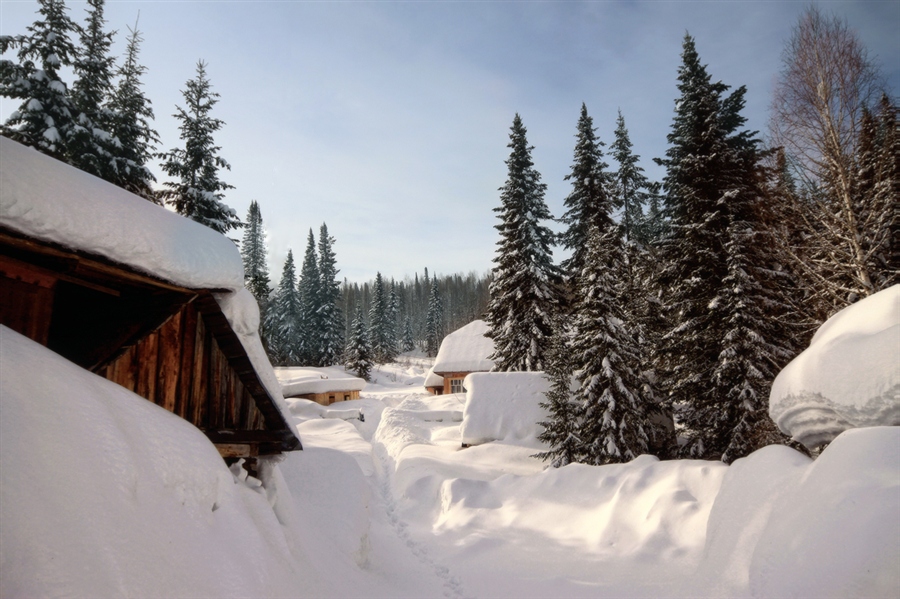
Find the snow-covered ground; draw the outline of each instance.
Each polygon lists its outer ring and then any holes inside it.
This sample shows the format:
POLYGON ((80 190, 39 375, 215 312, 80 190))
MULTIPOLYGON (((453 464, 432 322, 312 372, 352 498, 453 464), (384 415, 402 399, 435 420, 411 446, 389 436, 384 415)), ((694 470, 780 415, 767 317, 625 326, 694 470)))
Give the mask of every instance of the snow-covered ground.
POLYGON ((0 332, 4 373, 0 425, 0 593, 3 597, 70 596, 517 597, 897 597, 900 586, 900 427, 878 427, 846 431, 814 461, 786 447, 769 447, 731 465, 700 461, 660 462, 647 455, 625 465, 598 467, 575 465, 548 470, 534 458, 533 443, 514 439, 460 447, 465 395, 429 396, 422 387, 429 360, 416 357, 376 369, 360 400, 344 402, 335 414, 306 400, 287 400, 305 448, 263 468, 260 482, 228 469, 199 431, 161 408, 77 367, 4 327, 0 332), (363 413, 364 421, 346 418, 345 410, 363 413))

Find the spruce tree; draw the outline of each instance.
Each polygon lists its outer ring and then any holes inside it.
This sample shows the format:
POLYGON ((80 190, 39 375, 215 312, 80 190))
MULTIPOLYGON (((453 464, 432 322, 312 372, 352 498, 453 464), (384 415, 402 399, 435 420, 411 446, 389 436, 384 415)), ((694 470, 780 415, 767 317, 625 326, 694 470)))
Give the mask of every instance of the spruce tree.
POLYGON ((341 290, 337 276, 339 271, 336 266, 336 256, 333 248, 334 238, 330 236, 326 224, 321 225, 318 248, 319 252, 318 256, 320 288, 319 313, 321 324, 321 329, 319 342, 320 350, 320 361, 323 366, 330 366, 338 363, 344 347, 344 316, 340 306, 341 290))
POLYGON ((376 363, 381 364, 393 361, 396 356, 395 342, 391 337, 389 317, 390 319, 389 299, 386 293, 382 275, 377 272, 369 312, 369 339, 372 350, 372 358, 376 363))
POLYGON ((524 126, 517 113, 512 124, 509 146, 512 150, 508 161, 508 180, 501 190, 501 206, 495 209, 502 221, 494 227, 500 232, 490 293, 490 300, 485 318, 489 328, 487 336, 494 340, 495 352, 491 357, 497 371, 535 371, 544 369, 545 354, 552 331, 552 319, 559 303, 559 271, 552 261, 553 232, 541 223, 552 218, 544 200, 546 188, 533 164, 524 126))
POLYGON ((356 315, 352 323, 350 336, 348 338, 348 344, 345 351, 345 366, 348 371, 353 372, 358 376, 366 381, 370 381, 370 375, 373 364, 371 356, 371 350, 362 311, 360 304, 357 304, 356 311, 356 315))
POLYGON ((430 357, 436 356, 439 350, 444 336, 443 321, 443 306, 437 281, 438 280, 434 279, 432 281, 427 310, 425 330, 425 347, 426 355, 430 357))
POLYGON ((620 225, 627 241, 633 240, 643 245, 653 240, 652 231, 647 231, 648 224, 642 208, 651 197, 652 184, 644 174, 644 169, 638 165, 639 156, 632 153, 632 146, 622 113, 618 112, 615 140, 611 146, 611 154, 619 166, 614 176, 614 184, 613 205, 621 211, 620 225))
POLYGON ((244 285, 255 297, 260 313, 260 338, 265 348, 269 345, 269 332, 267 326, 267 315, 272 291, 270 284, 267 261, 268 255, 265 230, 263 224, 263 220, 258 203, 253 200, 248 211, 246 226, 241 245, 241 252, 244 269, 244 285))
POLYGON ((163 183, 166 189, 161 192, 161 197, 179 213, 222 233, 243 226, 233 209, 225 205, 223 191, 234 187, 219 180, 219 169, 230 169, 230 165, 218 154, 221 147, 214 144, 213 134, 223 126, 225 122, 210 115, 211 110, 219 100, 219 94, 211 90, 210 82, 206 75, 206 63, 198 61, 196 78, 187 81, 183 94, 187 108, 178 107, 175 116, 181 123, 179 127, 184 146, 159 155, 164 172, 177 180, 163 183))
POLYGON ((110 132, 118 142, 118 153, 120 161, 111 181, 121 187, 154 203, 161 203, 152 187, 156 179, 147 166, 153 158, 155 147, 159 142, 159 136, 151 126, 154 116, 150 100, 143 94, 141 79, 147 69, 138 62, 138 57, 142 38, 136 26, 129 33, 124 60, 117 72, 119 82, 113 93, 108 106, 113 118, 110 132))
POLYGON ((76 79, 72 87, 71 100, 78 114, 69 132, 68 149, 71 163, 81 169, 109 181, 115 181, 118 170, 123 167, 118 152, 119 143, 111 134, 114 116, 106 104, 112 95, 115 60, 109 53, 114 33, 105 31, 104 0, 88 0, 89 11, 86 26, 80 28, 80 50, 73 64, 76 79))
POLYGON ((574 286, 574 279, 580 275, 584 267, 588 233, 591 227, 598 227, 604 231, 611 222, 609 205, 610 201, 609 189, 611 176, 605 170, 609 165, 604 162, 602 148, 605 144, 597 138, 592 118, 588 115, 586 107, 583 103, 577 127, 576 143, 571 171, 564 179, 571 182, 572 190, 565 200, 564 204, 567 210, 560 220, 567 228, 560 236, 563 247, 572 251, 571 256, 562 262, 563 270, 574 286))
POLYGON ((401 352, 412 352, 415 348, 415 343, 413 335, 411 318, 407 315, 404 320, 403 330, 401 344, 401 352))
POLYGON ((551 386, 546 395, 546 401, 539 404, 548 412, 548 420, 538 423, 544 428, 537 438, 550 448, 533 456, 537 458, 549 462, 552 467, 557 468, 579 461, 583 451, 583 440, 579 437, 580 417, 579 405, 572 388, 573 368, 570 355, 569 336, 560 321, 557 326, 548 349, 546 374, 551 386))
POLYGON ((693 39, 686 35, 679 74, 679 98, 667 152, 665 186, 672 222, 670 235, 663 243, 665 265, 659 277, 671 327, 661 338, 659 352, 660 370, 687 443, 681 449, 685 456, 733 460, 756 448, 754 439, 769 442, 762 429, 771 428, 764 417, 770 369, 784 362, 787 342, 771 324, 780 309, 779 284, 774 278, 777 258, 766 253, 773 244, 756 235, 764 229, 758 143, 754 132, 743 130, 744 87, 726 96, 727 85, 712 82, 696 51, 693 39))
POLYGON ((22 101, 20 107, 11 114, 0 130, 3 135, 58 159, 68 161, 70 157, 67 144, 77 112, 70 99, 66 83, 62 79, 60 71, 72 65, 77 56, 77 50, 71 38, 79 29, 68 16, 64 0, 38 0, 40 18, 27 28, 27 35, 0 37, 0 55, 16 50, 18 64, 8 60, 0 60, 0 96, 22 101))
POLYGON ((266 317, 266 329, 269 335, 269 344, 270 358, 273 364, 283 366, 295 366, 300 365, 300 356, 299 352, 300 336, 299 326, 300 316, 300 305, 297 289, 297 282, 296 273, 292 251, 289 249, 278 287, 273 296, 266 317))
POLYGON ((572 360, 580 386, 579 395, 582 418, 578 434, 583 443, 584 461, 597 465, 630 461, 648 450, 646 382, 641 372, 640 353, 633 332, 628 330, 623 320, 622 297, 619 282, 624 269, 622 245, 616 227, 608 227, 604 233, 594 226, 590 231, 584 270, 579 280, 576 309, 573 324, 572 360))
POLYGON ((298 296, 300 308, 299 332, 300 336, 299 351, 303 364, 311 366, 321 366, 320 345, 322 326, 320 314, 321 286, 320 282, 316 243, 312 229, 310 229, 305 253, 298 283, 298 296))

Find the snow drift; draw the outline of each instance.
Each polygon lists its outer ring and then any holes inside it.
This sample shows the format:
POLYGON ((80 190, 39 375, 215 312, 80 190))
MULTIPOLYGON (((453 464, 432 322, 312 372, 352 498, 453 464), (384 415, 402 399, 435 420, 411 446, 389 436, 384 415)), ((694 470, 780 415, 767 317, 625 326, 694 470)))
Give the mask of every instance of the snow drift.
POLYGON ((773 383, 770 399, 770 414, 780 429, 808 447, 814 447, 829 442, 846 429, 882 425, 900 425, 900 285, 895 285, 846 308, 832 317, 816 332, 809 347, 782 370, 773 383))

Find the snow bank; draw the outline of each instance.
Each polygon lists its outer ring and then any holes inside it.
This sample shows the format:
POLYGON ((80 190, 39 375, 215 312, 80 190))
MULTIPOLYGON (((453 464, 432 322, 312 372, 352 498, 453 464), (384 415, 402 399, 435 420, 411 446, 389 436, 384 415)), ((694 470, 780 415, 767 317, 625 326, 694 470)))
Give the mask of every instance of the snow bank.
POLYGON ((427 372, 423 385, 426 387, 443 387, 444 383, 443 377, 439 375, 435 374, 433 368, 427 372))
POLYGON ((207 438, 190 423, 113 383, 79 367, 6 327, 0 327, 0 362, 4 371, 0 384, 0 472, 3 478, 0 487, 0 597, 74 596, 103 597, 215 596, 220 597, 275 596, 321 596, 330 594, 330 583, 312 568, 295 525, 297 520, 287 488, 274 492, 282 478, 277 468, 265 463, 268 490, 253 479, 243 482, 232 474, 207 438))
POLYGON ((852 428, 882 425, 900 425, 900 285, 896 285, 849 306, 831 318, 817 331, 809 347, 782 370, 773 383, 770 399, 770 414, 781 430, 811 448, 830 441, 843 431, 852 428))
POLYGON ((490 371, 493 367, 493 361, 488 358, 494 351, 493 341, 485 336, 488 330, 487 324, 482 320, 476 320, 448 335, 443 339, 433 367, 433 372, 438 373, 465 372, 483 372, 490 371))
MULTIPOLYGON (((900 447, 900 427, 875 427, 847 431, 837 437, 805 471, 784 489, 755 547, 749 569, 750 591, 756 597, 900 597, 900 447)), ((761 472, 754 482, 760 483, 766 474, 761 472)))
POLYGON ((542 372, 508 372, 504 373, 474 373, 467 376, 464 384, 467 390, 466 401, 461 429, 462 444, 475 445, 492 441, 506 441, 537 448, 543 447, 536 437, 543 431, 537 423, 548 419, 548 413, 538 404, 545 401, 545 395, 549 388, 549 382, 542 372))
POLYGON ((280 384, 282 392, 285 397, 292 397, 304 394, 310 394, 327 393, 339 391, 362 391, 366 386, 366 381, 358 377, 350 376, 341 367, 314 368, 309 367, 280 367, 274 370, 280 384))
POLYGON ((240 289, 243 285, 243 269, 241 257, 235 244, 221 234, 82 171, 1 136, 0 138, 0 225, 34 238, 103 257, 180 286, 196 289, 240 289))

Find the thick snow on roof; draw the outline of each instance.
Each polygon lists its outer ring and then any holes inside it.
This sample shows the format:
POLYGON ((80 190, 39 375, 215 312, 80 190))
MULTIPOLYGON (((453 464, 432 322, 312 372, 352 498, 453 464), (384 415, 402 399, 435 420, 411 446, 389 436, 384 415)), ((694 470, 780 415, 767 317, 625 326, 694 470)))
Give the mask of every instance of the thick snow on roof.
POLYGON ((518 372, 488 373, 484 372, 467 375, 464 384, 467 391, 461 431, 463 444, 475 445, 492 441, 505 441, 538 448, 542 447, 537 437, 543 429, 537 422, 548 420, 549 415, 539 404, 546 401, 545 397, 550 385, 543 372, 518 372))
POLYGON ((215 299, 232 328, 237 335, 258 377, 284 418, 286 423, 291 423, 291 413, 281 391, 281 385, 276 377, 275 373, 262 345, 258 332, 260 321, 259 307, 255 298, 246 288, 242 288, 236 292, 231 292, 214 294, 215 299))
POLYGON ((284 397, 294 397, 299 395, 337 392, 342 391, 362 391, 366 385, 365 380, 350 375, 341 367, 327 367, 323 368, 303 367, 281 367, 274 369, 284 397))
POLYGON ((770 399, 770 414, 780 429, 810 448, 830 441, 843 431, 851 428, 900 424, 900 285, 895 285, 846 308, 823 324, 812 339, 810 346, 782 370, 773 383, 770 399))
POLYGON ((493 361, 488 358, 494 351, 493 341, 485 336, 488 330, 487 324, 482 320, 476 320, 446 336, 442 342, 433 367, 434 373, 467 372, 483 372, 490 371, 493 367, 493 361))
POLYGON ((425 378, 424 385, 426 387, 443 387, 444 382, 442 376, 435 374, 433 368, 428 371, 428 372, 425 378))
POLYGON ((223 235, 89 174, 6 138, 0 138, 0 225, 39 240, 56 243, 71 249, 105 257, 139 271, 184 287, 235 290, 243 286, 243 269, 241 257, 235 244, 223 235))

